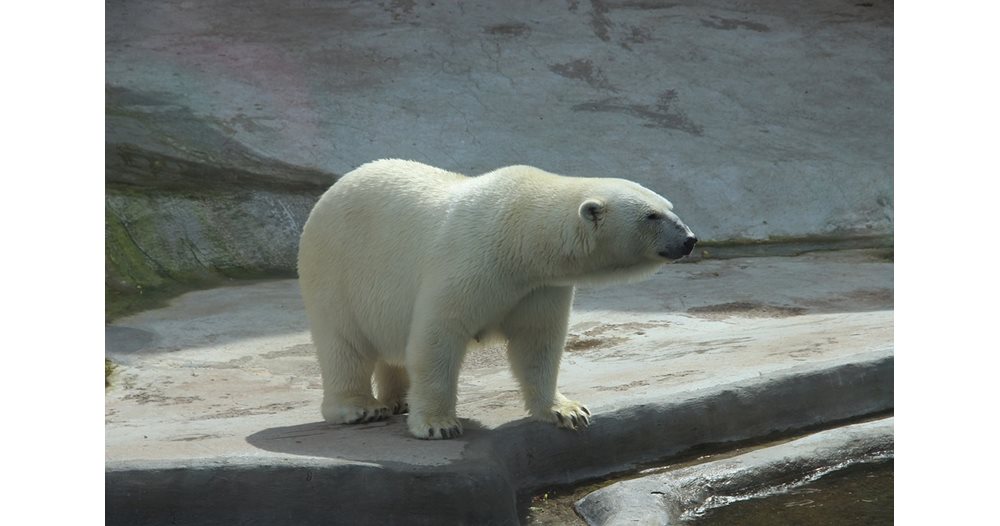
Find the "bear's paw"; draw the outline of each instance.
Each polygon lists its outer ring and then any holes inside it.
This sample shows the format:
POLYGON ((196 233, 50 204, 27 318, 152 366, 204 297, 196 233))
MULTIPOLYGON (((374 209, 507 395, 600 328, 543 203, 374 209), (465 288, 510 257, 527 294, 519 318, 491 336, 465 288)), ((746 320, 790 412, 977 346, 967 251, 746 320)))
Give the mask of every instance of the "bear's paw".
POLYGON ((323 403, 322 412, 325 421, 336 424, 358 424, 384 420, 393 414, 390 408, 371 397, 354 397, 331 403, 323 403))
POLYGON ((407 402, 405 399, 397 398, 386 400, 381 400, 383 404, 389 408, 392 415, 404 414, 409 412, 409 407, 407 402))
POLYGON ((409 430, 416 437, 422 439, 446 439, 455 438, 461 435, 463 431, 461 423, 456 417, 447 416, 431 417, 415 414, 411 412, 408 417, 407 422, 409 430))
POLYGON ((554 403, 550 409, 542 414, 536 416, 536 418, 554 423, 558 427, 573 430, 579 430, 588 427, 591 422, 591 413, 582 403, 563 398, 554 403))

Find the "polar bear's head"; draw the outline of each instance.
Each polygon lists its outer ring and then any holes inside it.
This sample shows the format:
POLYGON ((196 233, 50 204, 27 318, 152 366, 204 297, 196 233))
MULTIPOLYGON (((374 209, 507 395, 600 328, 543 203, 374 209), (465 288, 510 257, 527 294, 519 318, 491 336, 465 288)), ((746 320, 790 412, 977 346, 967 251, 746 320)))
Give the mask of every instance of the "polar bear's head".
POLYGON ((646 277, 665 263, 691 254, 697 238, 673 211, 673 205, 665 198, 633 182, 619 179, 607 179, 591 188, 579 205, 577 212, 584 254, 593 276, 598 281, 613 281, 646 277))

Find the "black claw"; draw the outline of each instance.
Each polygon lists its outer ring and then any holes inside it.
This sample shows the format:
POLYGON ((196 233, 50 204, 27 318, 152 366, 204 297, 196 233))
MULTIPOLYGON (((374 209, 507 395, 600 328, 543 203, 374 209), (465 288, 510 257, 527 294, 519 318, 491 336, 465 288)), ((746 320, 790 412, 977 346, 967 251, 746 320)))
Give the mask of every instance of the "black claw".
POLYGON ((556 415, 559 422, 561 424, 564 422, 563 415, 559 412, 558 411, 554 413, 556 415))
POLYGON ((450 439, 451 437, 450 430, 448 429, 442 428, 441 430, 441 434, 443 438, 450 439))
POLYGON ((434 435, 434 429, 429 427, 428 432, 429 437, 433 437, 434 435))
POLYGON ((576 415, 571 415, 570 417, 574 428, 577 427, 578 424, 576 415))
POLYGON ((587 414, 589 416, 591 415, 590 411, 585 407, 583 406, 581 406, 581 410, 587 414))

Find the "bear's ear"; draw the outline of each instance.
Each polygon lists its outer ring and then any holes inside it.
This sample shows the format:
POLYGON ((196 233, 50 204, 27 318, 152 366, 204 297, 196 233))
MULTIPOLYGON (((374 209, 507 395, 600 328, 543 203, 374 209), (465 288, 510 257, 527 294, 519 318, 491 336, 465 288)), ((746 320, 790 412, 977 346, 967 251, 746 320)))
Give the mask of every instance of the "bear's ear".
POLYGON ((592 223, 596 226, 602 221, 605 216, 606 211, 604 202, 596 199, 587 199, 580 205, 578 212, 581 218, 592 223))

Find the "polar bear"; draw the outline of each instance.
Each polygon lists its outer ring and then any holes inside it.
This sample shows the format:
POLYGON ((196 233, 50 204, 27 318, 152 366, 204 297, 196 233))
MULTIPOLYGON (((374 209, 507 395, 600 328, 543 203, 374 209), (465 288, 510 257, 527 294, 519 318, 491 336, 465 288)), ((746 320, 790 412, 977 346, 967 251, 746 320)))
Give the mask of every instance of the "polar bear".
POLYGON ((674 212, 668 199, 625 179, 564 177, 527 166, 510 166, 472 178, 411 161, 380 160, 363 165, 342 177, 322 196, 310 214, 301 235, 298 264, 301 292, 321 368, 323 387, 322 416, 330 423, 362 423, 409 411, 407 426, 414 436, 425 439, 454 438, 463 432, 455 411, 459 370, 468 347, 505 341, 509 362, 531 417, 575 430, 590 425, 591 411, 557 391, 558 366, 563 351, 575 285, 631 281, 651 275, 666 262, 690 254, 697 239, 674 212))

